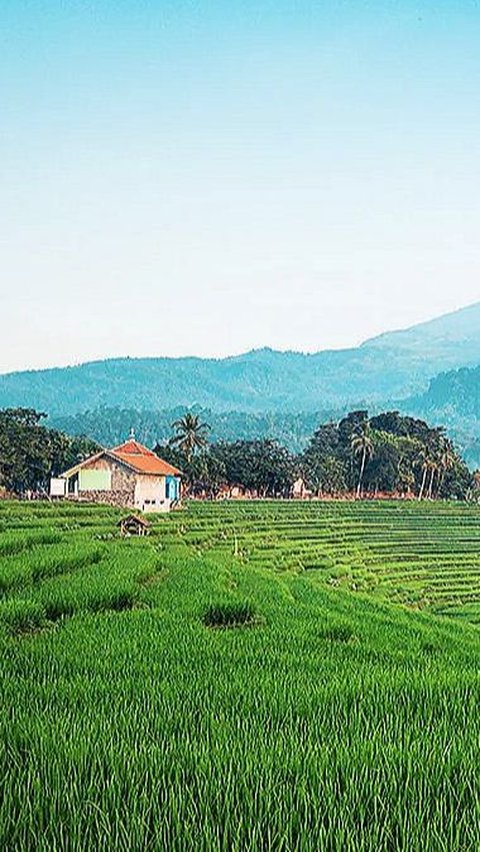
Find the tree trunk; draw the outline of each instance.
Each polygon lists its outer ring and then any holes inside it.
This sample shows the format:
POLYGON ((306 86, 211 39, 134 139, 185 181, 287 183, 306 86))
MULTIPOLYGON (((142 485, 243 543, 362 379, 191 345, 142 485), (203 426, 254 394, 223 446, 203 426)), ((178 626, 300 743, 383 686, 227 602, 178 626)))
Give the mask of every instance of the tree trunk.
POLYGON ((433 487, 434 480, 435 476, 435 469, 436 468, 432 467, 430 481, 428 491, 428 499, 432 499, 433 487))
POLYGON ((443 486, 444 480, 445 478, 446 468, 442 466, 442 471, 437 486, 437 498, 440 498, 440 493, 443 486))
POLYGON ((418 501, 422 499, 425 486, 426 479, 427 473, 427 467, 423 468, 423 472, 421 486, 418 498, 418 501))
POLYGON ((363 449, 361 467, 359 477, 356 496, 358 500, 359 496, 360 497, 363 477, 366 459, 366 448, 363 449))

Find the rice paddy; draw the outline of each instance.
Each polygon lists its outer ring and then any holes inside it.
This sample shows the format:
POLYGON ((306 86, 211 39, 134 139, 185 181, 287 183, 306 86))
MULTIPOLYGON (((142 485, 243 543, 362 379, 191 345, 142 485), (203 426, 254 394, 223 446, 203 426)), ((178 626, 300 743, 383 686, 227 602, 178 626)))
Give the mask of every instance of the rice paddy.
POLYGON ((480 634, 480 510, 460 504, 388 502, 328 503, 257 502, 189 505, 187 509, 155 520, 149 537, 119 539, 116 525, 121 513, 105 507, 4 502, 0 504, 0 848, 11 850, 338 850, 472 850, 480 848, 479 674, 480 634))

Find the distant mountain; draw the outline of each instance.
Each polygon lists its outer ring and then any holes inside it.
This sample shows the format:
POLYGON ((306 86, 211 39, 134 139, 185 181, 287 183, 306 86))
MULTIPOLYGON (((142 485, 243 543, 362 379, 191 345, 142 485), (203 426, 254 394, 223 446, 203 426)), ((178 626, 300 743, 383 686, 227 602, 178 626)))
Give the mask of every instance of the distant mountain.
POLYGON ((470 417, 480 420, 480 366, 473 368, 464 368, 442 373, 431 380, 427 392, 407 402, 426 413, 435 412, 442 412, 445 417, 470 417))
POLYGON ((473 467, 480 467, 480 366, 472 368, 464 368, 442 373, 431 380, 427 391, 420 395, 401 401, 400 408, 405 412, 445 426, 449 433, 454 436, 467 462, 473 467))
POLYGON ((403 331, 391 332, 365 342, 357 348, 308 354, 263 349, 224 359, 170 358, 114 359, 55 369, 11 373, 0 376, 0 406, 32 406, 58 417, 103 407, 156 411, 195 404, 216 412, 239 411, 255 414, 271 411, 282 412, 310 412, 359 404, 372 404, 419 395, 427 389, 429 380, 443 370, 480 364, 480 303, 403 331))
POLYGON ((416 355, 421 359, 427 357, 430 362, 438 365, 440 361, 449 366, 475 364, 479 361, 480 347, 479 335, 480 331, 480 302, 474 304, 407 329, 384 333, 363 343, 360 348, 366 348, 407 354, 410 358, 416 355))

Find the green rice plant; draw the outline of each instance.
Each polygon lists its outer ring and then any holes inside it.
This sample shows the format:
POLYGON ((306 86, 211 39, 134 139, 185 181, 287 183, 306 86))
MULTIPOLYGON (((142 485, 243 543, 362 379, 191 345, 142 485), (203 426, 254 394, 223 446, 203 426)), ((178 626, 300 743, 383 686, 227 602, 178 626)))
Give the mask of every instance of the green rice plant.
POLYGON ((1 622, 8 631, 13 634, 19 634, 31 632, 40 629, 45 626, 45 613, 43 607, 34 601, 22 599, 18 600, 13 599, 6 602, 2 609, 1 618, 1 622))
POLYGON ((231 627, 251 625, 258 621, 258 617, 254 606, 251 601, 245 600, 225 600, 212 603, 207 607, 202 617, 203 624, 208 627, 231 627))
POLYGON ((14 589, 30 585, 34 585, 47 578, 85 568, 89 565, 98 564, 102 558, 102 549, 87 542, 81 542, 65 540, 54 544, 49 541, 30 547, 28 555, 18 551, 12 556, 2 559, 0 563, 0 595, 14 589))
POLYGON ((334 642, 347 642, 358 641, 358 637, 355 633, 351 624, 345 621, 331 624, 320 631, 320 635, 323 639, 334 642))
POLYGON ((415 850, 461 852, 480 848, 479 700, 480 608, 480 510, 455 504, 249 502, 189 505, 183 513, 154 519, 151 537, 121 540, 115 535, 118 513, 107 507, 10 503, 0 502, 0 535, 15 545, 0 561, 0 575, 7 580, 0 603, 0 845, 2 849, 146 849, 245 850, 415 850), (261 623, 261 629, 206 629, 205 615, 216 623, 238 626, 261 623), (47 539, 25 549, 21 543, 44 533, 47 539), (234 556, 233 529, 243 558, 234 556), (61 540, 48 542, 52 529, 61 540))
POLYGON ((39 532, 20 535, 17 532, 3 533, 0 542, 0 558, 9 556, 20 553, 24 553, 40 545, 59 543, 61 537, 59 533, 40 530, 39 532))

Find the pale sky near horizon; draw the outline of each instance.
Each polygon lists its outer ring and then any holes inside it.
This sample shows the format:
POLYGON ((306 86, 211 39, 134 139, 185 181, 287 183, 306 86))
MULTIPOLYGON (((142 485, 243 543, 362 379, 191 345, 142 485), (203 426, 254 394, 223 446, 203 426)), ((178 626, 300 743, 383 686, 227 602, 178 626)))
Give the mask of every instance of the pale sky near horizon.
POLYGON ((1 297, 0 372, 124 355, 225 355, 263 346, 310 351, 354 345, 375 334, 421 321, 480 299, 480 5, 475 0, 350 2, 149 0, 2 0, 0 11, 0 205, 1 297))

